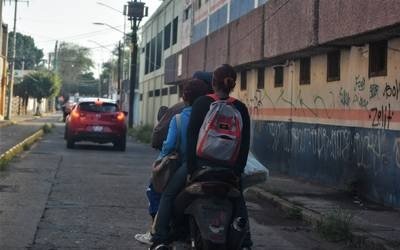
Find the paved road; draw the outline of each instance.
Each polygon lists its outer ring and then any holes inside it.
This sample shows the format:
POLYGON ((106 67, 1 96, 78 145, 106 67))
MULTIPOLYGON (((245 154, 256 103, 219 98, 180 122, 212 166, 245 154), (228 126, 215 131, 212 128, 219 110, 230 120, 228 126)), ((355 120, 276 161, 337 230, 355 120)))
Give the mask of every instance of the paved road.
MULTIPOLYGON (((157 153, 145 145, 129 142, 126 153, 114 151, 111 146, 85 145, 78 145, 76 149, 66 150, 63 138, 63 124, 58 124, 56 129, 33 148, 11 164, 6 172, 0 173, 0 249, 146 249, 146 247, 135 241, 133 235, 147 229, 149 222, 147 211, 147 201, 144 192, 149 176, 149 166, 157 153)), ((254 249, 344 249, 340 246, 326 243, 316 236, 307 225, 300 222, 287 219, 270 204, 255 197, 248 197, 252 228, 255 245, 254 249)))
POLYGON ((42 127, 44 123, 52 123, 56 122, 59 116, 55 115, 51 115, 41 118, 33 118, 26 121, 22 121, 10 126, 0 128, 0 154, 5 152, 12 147, 16 145, 15 142, 17 141, 21 141, 27 137, 31 135, 37 131, 42 127))

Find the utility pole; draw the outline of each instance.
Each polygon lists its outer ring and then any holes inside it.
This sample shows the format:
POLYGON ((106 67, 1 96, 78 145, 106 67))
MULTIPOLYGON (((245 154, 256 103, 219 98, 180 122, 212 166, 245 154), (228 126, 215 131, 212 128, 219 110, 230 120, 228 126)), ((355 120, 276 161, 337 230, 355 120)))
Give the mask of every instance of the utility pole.
POLYGON ((18 0, 15 0, 14 20, 13 29, 13 42, 12 46, 13 46, 11 61, 11 65, 10 74, 11 74, 9 83, 8 92, 8 105, 6 118, 7 120, 11 120, 12 112, 12 101, 13 95, 14 75, 15 64, 16 52, 16 28, 17 16, 17 12, 18 0))
POLYGON ((118 103, 121 107, 121 76, 122 60, 121 43, 119 40, 118 49, 118 63, 117 82, 117 93, 118 103))
POLYGON ((148 8, 144 6, 146 4, 137 0, 131 0, 128 4, 128 20, 131 21, 131 27, 132 31, 131 40, 132 45, 131 56, 131 66, 130 85, 129 102, 128 125, 129 129, 133 127, 134 111, 134 103, 135 91, 137 84, 137 52, 138 48, 137 39, 137 33, 140 22, 144 16, 147 16, 148 8))
POLYGON ((53 65, 54 72, 57 72, 58 68, 57 67, 58 51, 58 39, 55 44, 54 58, 53 65))

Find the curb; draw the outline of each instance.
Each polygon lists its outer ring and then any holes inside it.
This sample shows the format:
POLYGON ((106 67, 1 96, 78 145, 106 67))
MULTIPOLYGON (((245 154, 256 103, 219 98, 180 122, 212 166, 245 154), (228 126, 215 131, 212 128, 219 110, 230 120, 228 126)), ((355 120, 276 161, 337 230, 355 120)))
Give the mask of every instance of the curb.
POLYGON ((16 123, 12 121, 8 121, 0 123, 0 128, 2 128, 10 126, 16 123))
POLYGON ((23 151, 24 151, 24 145, 26 145, 30 146, 36 142, 39 138, 43 136, 44 132, 42 128, 36 132, 8 150, 4 153, 0 155, 0 162, 6 162, 6 163, 12 159, 17 155, 23 151))
MULTIPOLYGON (((315 228, 323 217, 320 213, 314 211, 304 207, 295 204, 287 200, 281 198, 258 187, 252 187, 245 192, 255 195, 259 198, 268 200, 285 212, 295 209, 301 209, 302 213, 302 220, 310 224, 315 228)), ((362 249, 367 250, 393 250, 394 248, 387 246, 383 240, 378 238, 372 238, 374 236, 362 231, 356 232, 351 232, 352 239, 351 243, 358 247, 362 247, 362 249)))

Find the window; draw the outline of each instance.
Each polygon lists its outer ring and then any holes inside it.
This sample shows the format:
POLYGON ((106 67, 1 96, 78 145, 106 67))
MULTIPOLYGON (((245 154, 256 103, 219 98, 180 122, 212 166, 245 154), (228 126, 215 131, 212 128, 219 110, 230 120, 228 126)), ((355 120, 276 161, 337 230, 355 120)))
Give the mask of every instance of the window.
POLYGON ((310 66, 311 62, 311 61, 310 57, 306 57, 308 58, 304 58, 300 59, 300 84, 310 84, 311 70, 310 66))
POLYGON ((224 6, 219 9, 209 16, 209 33, 211 33, 222 27, 227 23, 227 18, 228 6, 226 3, 224 6))
POLYGON ((118 107, 116 104, 110 103, 104 103, 100 104, 100 105, 94 102, 84 102, 79 104, 79 108, 81 111, 90 112, 103 113, 112 112, 116 112, 118 111, 118 107))
POLYGON ((161 68, 162 47, 162 32, 158 33, 157 37, 157 41, 156 58, 156 63, 155 68, 156 70, 160 68, 161 68))
POLYGON ((148 94, 149 97, 153 97, 153 91, 149 91, 148 94))
POLYGON ((176 17, 173 21, 173 32, 172 43, 173 45, 177 43, 178 29, 178 17, 176 17))
POLYGON ((163 88, 161 92, 162 97, 163 96, 168 95, 168 87, 164 88, 163 88))
POLYGON ((165 26, 164 31, 164 50, 169 48, 171 43, 171 23, 169 23, 165 26))
POLYGON ((200 9, 202 5, 202 0, 198 0, 197 2, 198 2, 197 8, 200 9))
POLYGON ((145 60, 145 74, 148 74, 149 72, 150 56, 150 43, 147 43, 146 45, 145 60))
POLYGON ((179 91, 178 89, 179 93, 179 97, 183 97, 183 86, 181 83, 179 86, 179 91))
POLYGON ((257 89, 264 89, 265 83, 265 68, 259 68, 258 71, 257 85, 257 89))
POLYGON ((149 68, 150 68, 149 72, 153 72, 155 69, 156 53, 156 40, 154 37, 151 41, 150 46, 150 64, 149 68))
POLYGON ((177 94, 177 86, 175 85, 176 86, 171 86, 169 89, 170 94, 177 94))
POLYGON ((371 43, 369 47, 369 77, 384 76, 388 75, 387 74, 387 48, 388 46, 387 41, 378 41, 380 42, 371 43))
POLYGON ((190 16, 191 6, 191 5, 187 7, 184 11, 184 21, 188 20, 190 16))
POLYGON ((140 101, 144 100, 143 99, 143 94, 140 94, 140 101))
POLYGON ((156 97, 160 96, 160 89, 156 89, 155 91, 154 89, 154 96, 156 97))
POLYGON ((241 79, 240 86, 240 90, 246 90, 247 88, 247 71, 245 70, 241 72, 241 77, 240 81, 241 79))
POLYGON ((276 66, 278 67, 274 67, 274 86, 277 87, 283 87, 284 79, 284 68, 281 66, 276 66))
POLYGON ((340 60, 341 56, 340 51, 332 51, 334 52, 329 52, 327 55, 327 81, 336 81, 340 80, 340 60))

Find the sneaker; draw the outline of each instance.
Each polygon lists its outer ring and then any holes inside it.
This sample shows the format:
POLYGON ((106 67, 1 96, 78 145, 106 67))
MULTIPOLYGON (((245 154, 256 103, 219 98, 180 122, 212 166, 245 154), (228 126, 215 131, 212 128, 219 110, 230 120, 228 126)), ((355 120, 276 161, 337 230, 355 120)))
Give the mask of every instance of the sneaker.
POLYGON ((141 243, 149 245, 152 245, 153 241, 152 243, 152 237, 150 232, 146 232, 145 234, 136 234, 134 237, 135 239, 141 243))
POLYGON ((159 244, 155 245, 154 244, 148 249, 151 250, 171 250, 171 248, 167 245, 163 244, 159 244))

